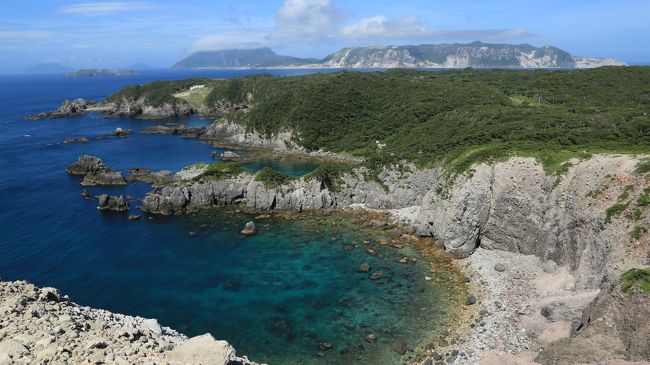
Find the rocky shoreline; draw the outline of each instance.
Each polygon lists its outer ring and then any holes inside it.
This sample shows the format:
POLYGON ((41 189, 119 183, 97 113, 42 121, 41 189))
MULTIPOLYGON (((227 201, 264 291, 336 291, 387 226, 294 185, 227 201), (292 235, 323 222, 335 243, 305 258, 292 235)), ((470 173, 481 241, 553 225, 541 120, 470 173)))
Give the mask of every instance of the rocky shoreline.
POLYGON ((39 288, 25 281, 0 281, 0 364, 52 363, 93 364, 113 364, 122 365, 140 363, 177 365, 194 363, 222 365, 257 365, 244 357, 237 357, 233 348, 225 341, 217 341, 208 334, 189 338, 167 327, 163 327, 155 320, 116 314, 103 310, 80 306, 70 301, 55 288, 39 288))

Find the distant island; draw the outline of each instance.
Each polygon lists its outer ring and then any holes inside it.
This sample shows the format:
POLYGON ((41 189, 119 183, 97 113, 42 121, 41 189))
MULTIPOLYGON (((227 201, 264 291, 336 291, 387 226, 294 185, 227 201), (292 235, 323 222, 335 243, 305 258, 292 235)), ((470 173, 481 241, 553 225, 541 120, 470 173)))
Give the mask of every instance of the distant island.
POLYGON ((81 77, 104 76, 128 76, 137 75, 136 71, 130 70, 121 70, 99 69, 82 69, 77 71, 64 73, 66 77, 81 77))
POLYGON ((597 57, 575 57, 568 52, 552 46, 536 47, 529 44, 512 45, 508 44, 491 44, 479 42, 466 44, 413 45, 395 46, 376 46, 345 48, 322 59, 310 58, 301 58, 276 54, 271 48, 241 49, 196 52, 172 66, 176 68, 191 69, 222 68, 393 68, 564 68, 568 69, 583 68, 592 68, 604 66, 625 66, 625 63, 617 60, 597 57))

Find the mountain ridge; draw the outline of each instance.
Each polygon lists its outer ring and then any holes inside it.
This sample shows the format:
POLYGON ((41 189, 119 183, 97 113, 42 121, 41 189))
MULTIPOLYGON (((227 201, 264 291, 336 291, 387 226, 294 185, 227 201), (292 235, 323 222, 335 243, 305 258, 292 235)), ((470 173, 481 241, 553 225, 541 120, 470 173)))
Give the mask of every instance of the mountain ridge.
POLYGON ((479 41, 470 43, 428 44, 414 45, 378 45, 362 47, 346 47, 321 59, 296 57, 279 55, 267 47, 252 49, 234 49, 215 51, 202 51, 196 52, 175 64, 174 68, 198 69, 205 68, 287 68, 291 67, 302 68, 439 68, 588 68, 604 66, 626 66, 623 62, 614 59, 595 57, 577 57, 559 48, 548 45, 537 47, 526 43, 517 45, 484 43, 479 41))

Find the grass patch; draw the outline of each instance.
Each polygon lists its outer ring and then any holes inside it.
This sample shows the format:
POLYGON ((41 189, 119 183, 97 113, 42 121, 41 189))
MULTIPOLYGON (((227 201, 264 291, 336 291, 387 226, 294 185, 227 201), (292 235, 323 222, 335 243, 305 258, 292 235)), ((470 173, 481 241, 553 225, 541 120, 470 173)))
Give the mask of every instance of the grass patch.
POLYGON ((641 207, 646 207, 650 205, 650 187, 647 187, 639 197, 637 201, 638 206, 641 207))
POLYGON ((627 208, 627 204, 617 203, 611 207, 606 210, 606 214, 605 223, 608 224, 612 222, 612 217, 618 216, 621 213, 627 208))
POLYGON ((270 167, 264 167, 255 175, 255 180, 263 183, 267 187, 271 188, 275 188, 282 185, 287 184, 296 178, 295 177, 280 173, 275 171, 270 167))
POLYGON ((194 180, 198 181, 211 180, 221 180, 237 176, 245 171, 241 164, 233 162, 216 162, 207 166, 207 169, 201 174, 195 177, 194 180))
POLYGON ((595 189, 597 190, 594 190, 587 192, 585 196, 589 198, 593 198, 594 199, 601 195, 603 192, 603 190, 599 189, 595 189))
POLYGON ((626 185, 622 193, 618 196, 617 201, 621 202, 626 200, 629 198, 630 192, 632 192, 635 188, 635 186, 633 185, 626 185))
POLYGON ((642 293, 646 294, 650 293, 650 270, 646 269, 637 269, 635 268, 628 271, 622 275, 621 283, 621 287, 622 291, 628 295, 638 293, 642 293))
POLYGON ((205 104, 205 100, 212 90, 211 88, 204 87, 204 88, 185 91, 180 93, 174 94, 174 96, 180 99, 184 100, 191 106, 195 108, 199 108, 205 104))
POLYGON ((630 235, 632 238, 637 240, 640 239, 647 230, 646 228, 638 226, 635 226, 631 232, 630 231, 630 235))
POLYGON ((649 173, 650 171, 650 160, 645 160, 647 161, 640 162, 637 166, 636 171, 639 173, 649 173))
POLYGON ((314 170, 306 175, 305 176, 305 180, 314 179, 319 181, 326 186, 325 187, 334 192, 340 192, 344 183, 342 179, 342 175, 351 171, 353 168, 347 165, 331 163, 324 163, 314 170))

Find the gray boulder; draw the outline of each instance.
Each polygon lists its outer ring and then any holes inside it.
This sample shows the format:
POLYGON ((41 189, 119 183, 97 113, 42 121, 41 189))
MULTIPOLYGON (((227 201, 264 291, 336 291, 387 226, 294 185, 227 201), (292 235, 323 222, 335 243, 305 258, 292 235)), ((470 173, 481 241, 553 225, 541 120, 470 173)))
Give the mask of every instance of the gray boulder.
POLYGON ((96 197, 98 201, 98 205, 97 209, 101 210, 110 211, 121 212, 125 212, 129 209, 128 204, 123 195, 115 196, 110 196, 106 194, 103 194, 96 197))

